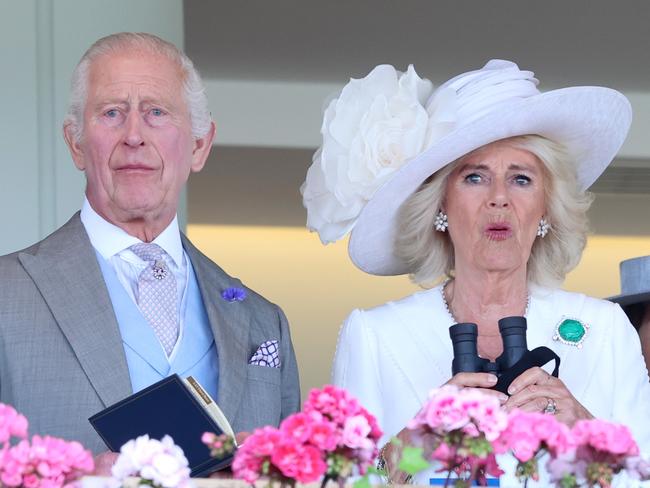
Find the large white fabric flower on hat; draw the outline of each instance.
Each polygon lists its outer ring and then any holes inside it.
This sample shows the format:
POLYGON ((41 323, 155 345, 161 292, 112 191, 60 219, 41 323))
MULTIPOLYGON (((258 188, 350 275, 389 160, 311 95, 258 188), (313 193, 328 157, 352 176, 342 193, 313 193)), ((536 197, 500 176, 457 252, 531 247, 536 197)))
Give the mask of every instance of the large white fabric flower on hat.
POLYGON ((322 128, 323 144, 315 153, 305 181, 301 188, 303 203, 308 213, 307 226, 311 231, 318 231, 321 241, 325 244, 338 240, 351 230, 361 210, 379 187, 384 183, 406 162, 421 153, 429 144, 433 132, 426 104, 433 91, 433 85, 429 80, 420 78, 411 65, 405 73, 398 72, 391 65, 381 65, 374 68, 364 79, 352 79, 343 89, 339 97, 333 100, 325 110, 322 128))

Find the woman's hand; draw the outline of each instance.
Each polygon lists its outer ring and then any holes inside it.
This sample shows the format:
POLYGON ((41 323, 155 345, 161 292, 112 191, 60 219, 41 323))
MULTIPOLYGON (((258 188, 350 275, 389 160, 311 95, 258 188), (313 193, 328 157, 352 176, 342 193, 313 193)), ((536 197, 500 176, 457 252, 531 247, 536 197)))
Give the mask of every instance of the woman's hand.
POLYGON ((402 485, 410 483, 410 476, 406 473, 398 469, 399 463, 402 458, 402 451, 405 446, 422 447, 424 452, 422 454, 425 459, 430 459, 435 446, 438 442, 437 436, 433 434, 416 434, 404 427, 395 437, 399 440, 394 443, 390 441, 384 445, 380 452, 380 456, 383 460, 384 464, 384 469, 388 478, 388 484, 398 484, 402 485))
POLYGON ((446 384, 454 385, 461 388, 472 388, 480 390, 484 394, 495 396, 503 406, 508 400, 508 396, 498 391, 491 389, 497 382, 497 378, 495 375, 488 373, 474 373, 462 372, 453 376, 446 384))
POLYGON ((527 370, 515 379, 508 388, 508 392, 511 396, 503 406, 509 411, 515 408, 531 412, 543 412, 548 406, 551 411, 554 404, 556 418, 571 427, 577 420, 594 418, 590 412, 576 400, 561 380, 550 375, 538 366, 527 370))

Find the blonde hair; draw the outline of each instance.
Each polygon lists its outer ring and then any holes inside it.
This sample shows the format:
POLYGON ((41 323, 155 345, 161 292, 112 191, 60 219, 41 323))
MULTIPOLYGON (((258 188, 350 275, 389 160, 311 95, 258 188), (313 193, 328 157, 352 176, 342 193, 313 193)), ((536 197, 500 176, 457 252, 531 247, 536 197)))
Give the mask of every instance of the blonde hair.
POLYGON ((95 60, 106 54, 137 50, 164 55, 173 62, 177 63, 182 74, 183 89, 185 98, 190 116, 193 136, 199 138, 208 133, 212 122, 204 85, 198 72, 189 58, 174 45, 152 34, 142 33, 123 32, 107 36, 96 41, 83 55, 72 74, 70 98, 64 125, 70 125, 77 141, 81 139, 83 131, 83 116, 87 98, 90 67, 95 60))
MULTIPOLYGON (((566 274, 578 264, 586 243, 588 228, 587 212, 593 200, 591 193, 579 190, 575 166, 566 149, 559 144, 538 135, 528 135, 504 139, 513 147, 528 151, 537 157, 543 164, 545 171, 546 220, 552 226, 544 239, 536 238, 533 244, 527 267, 528 281, 545 286, 557 286, 563 281, 566 274)), ((399 225, 395 246, 395 254, 409 265, 411 279, 424 287, 445 277, 453 277, 454 249, 448 234, 434 231, 434 221, 444 199, 448 178, 455 168, 460 158, 432 175, 404 202, 399 213, 399 225)))

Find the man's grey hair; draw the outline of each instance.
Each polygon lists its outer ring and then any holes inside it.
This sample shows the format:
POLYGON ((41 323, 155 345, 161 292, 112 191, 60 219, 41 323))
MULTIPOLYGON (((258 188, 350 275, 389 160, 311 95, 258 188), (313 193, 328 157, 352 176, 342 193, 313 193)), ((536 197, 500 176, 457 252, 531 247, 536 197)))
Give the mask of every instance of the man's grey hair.
MULTIPOLYGON (((528 135, 505 139, 513 147, 529 151, 542 162, 544 169, 546 212, 545 218, 551 227, 545 238, 535 238, 527 266, 528 281, 545 286, 558 286, 566 276, 579 262, 587 240, 588 224, 587 212, 593 200, 593 195, 580 189, 577 181, 576 166, 564 147, 559 144, 537 135, 528 135)), ((399 227, 395 244, 395 254, 409 264, 412 281, 424 286, 434 283, 443 277, 453 277, 455 256, 453 245, 448 234, 435 231, 434 220, 444 200, 448 178, 465 155, 431 176, 402 205, 399 215, 399 227)))
POLYGON ((189 58, 174 45, 154 35, 146 33, 123 32, 110 35, 97 40, 84 54, 72 74, 70 98, 68 109, 64 124, 72 127, 75 138, 78 142, 83 134, 84 111, 87 100, 90 67, 95 60, 103 55, 137 50, 164 55, 173 62, 177 63, 182 73, 182 81, 184 94, 190 116, 193 136, 198 138, 207 134, 210 130, 211 120, 204 84, 198 72, 189 58))

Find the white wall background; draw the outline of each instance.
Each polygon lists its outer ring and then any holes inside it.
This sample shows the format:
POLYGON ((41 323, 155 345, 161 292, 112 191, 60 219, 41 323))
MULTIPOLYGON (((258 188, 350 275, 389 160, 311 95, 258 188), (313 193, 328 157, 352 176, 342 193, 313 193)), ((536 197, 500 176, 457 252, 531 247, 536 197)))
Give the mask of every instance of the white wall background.
POLYGON ((131 30, 153 32, 182 47, 184 36, 182 1, 176 0, 107 0, 0 0, 0 63, 2 70, 0 97, 0 218, 3 230, 0 236, 0 254, 18 250, 43 237, 65 222, 81 206, 84 184, 83 176, 73 166, 63 139, 61 127, 67 106, 70 75, 83 52, 98 38, 117 31, 131 30))

